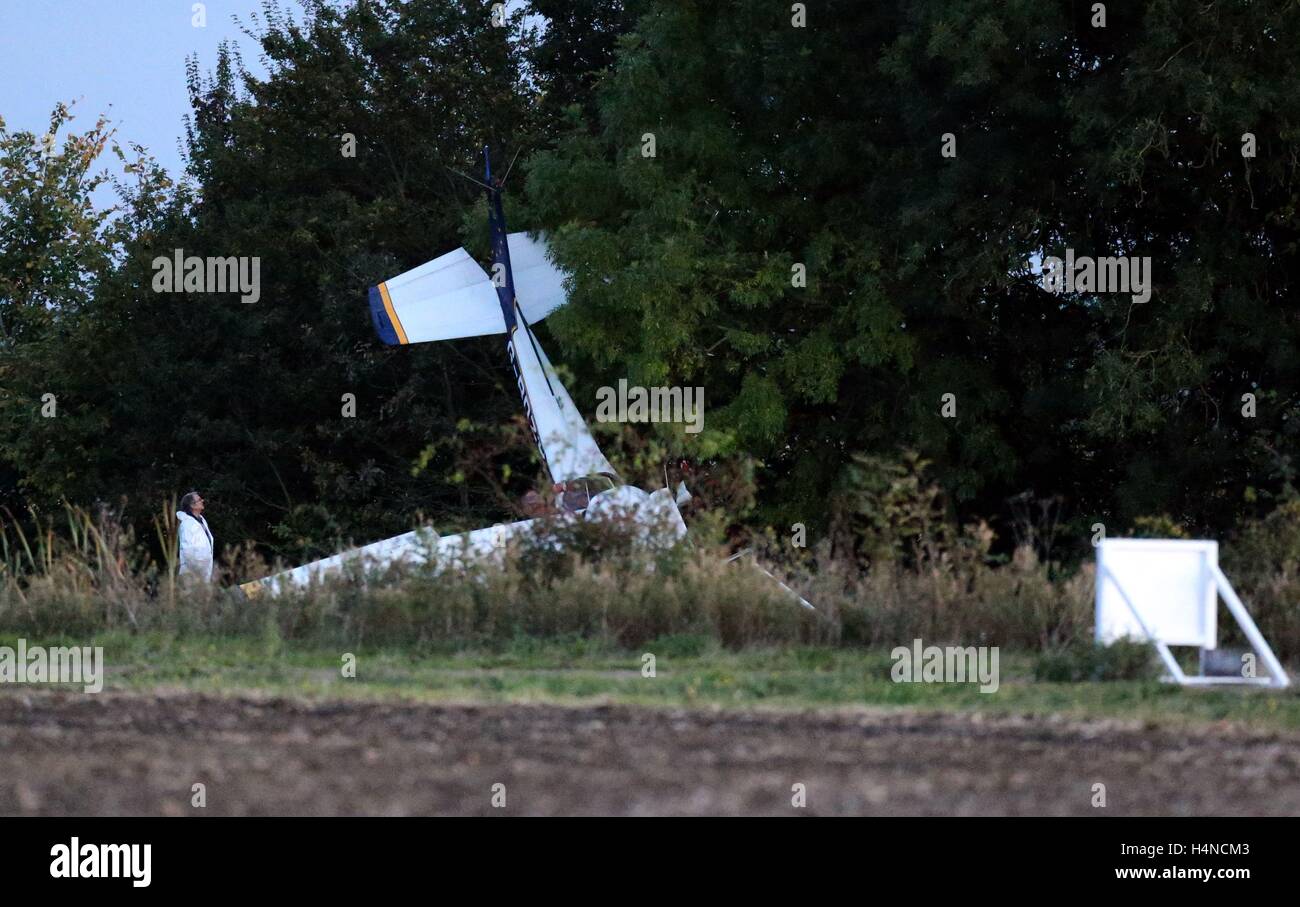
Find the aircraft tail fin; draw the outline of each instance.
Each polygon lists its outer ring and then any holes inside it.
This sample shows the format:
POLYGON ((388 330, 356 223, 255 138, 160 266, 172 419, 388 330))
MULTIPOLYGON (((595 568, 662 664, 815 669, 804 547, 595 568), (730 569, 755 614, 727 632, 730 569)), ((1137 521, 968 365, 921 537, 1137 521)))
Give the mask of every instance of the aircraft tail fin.
POLYGON ((574 403, 525 320, 511 336, 508 347, 533 435, 554 482, 564 482, 596 474, 617 475, 613 467, 603 455, 574 403))

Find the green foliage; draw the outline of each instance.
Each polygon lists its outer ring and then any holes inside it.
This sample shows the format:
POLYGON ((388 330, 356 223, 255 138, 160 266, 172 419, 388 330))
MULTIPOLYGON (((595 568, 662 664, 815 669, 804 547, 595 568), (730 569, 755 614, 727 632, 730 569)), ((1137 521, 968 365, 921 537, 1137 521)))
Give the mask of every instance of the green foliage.
POLYGON ((1039 656, 1034 667, 1034 680, 1053 683, 1146 680, 1158 678, 1162 671, 1149 644, 1122 640, 1110 645, 1102 645, 1085 641, 1077 641, 1071 645, 1049 650, 1039 656))
POLYGON ((1106 28, 1093 28, 1087 5, 1027 0, 826 0, 793 29, 788 7, 738 2, 530 3, 497 29, 483 3, 309 0, 297 19, 270 2, 253 26, 270 72, 255 79, 225 50, 207 77, 191 64, 187 181, 177 186, 138 149, 116 149, 106 122, 62 139, 69 113, 56 108, 48 138, 0 130, 0 494, 11 507, 57 513, 64 502, 121 504, 138 529, 148 528, 157 501, 199 486, 211 504, 219 542, 249 542, 291 562, 403 531, 422 518, 463 526, 494 521, 538 472, 530 449, 500 426, 518 415, 517 395, 497 338, 384 350, 368 325, 365 288, 458 244, 484 254, 481 194, 452 170, 475 173, 484 143, 501 162, 519 153, 509 199, 512 227, 547 229, 557 260, 572 273, 572 304, 546 321, 580 407, 589 413, 595 387, 616 382, 704 386, 707 430, 695 436, 660 427, 619 443, 637 477, 661 472, 653 457, 695 459, 698 485, 714 485, 751 525, 805 523, 815 536, 851 524, 915 538, 916 515, 899 514, 902 476, 863 478, 862 469, 914 450, 944 494, 945 527, 987 518, 1007 540, 1008 500, 1032 493, 1061 502, 1068 553, 1089 556, 1087 525, 1131 526, 1152 513, 1168 517, 1151 531, 1218 535, 1292 497, 1300 416, 1300 323, 1296 317, 1300 18, 1284 0, 1229 5, 1167 0, 1110 6, 1106 28), (1079 254, 1151 256, 1155 293, 1145 305, 1117 295, 1045 293, 1031 263, 1069 247, 1079 254), (151 292, 152 259, 174 252, 261 258, 260 302, 151 292), (113 216, 90 207, 98 158, 114 147, 129 175, 113 216), (43 394, 58 398, 58 418, 40 417, 43 394), (357 418, 340 416, 342 394, 356 394, 357 418), (356 158, 340 153, 344 133, 357 137, 356 158), (955 136, 957 157, 940 155, 943 134, 955 136), (956 417, 941 414, 942 395, 955 395, 956 417), (527 26, 529 11, 550 21, 541 33, 527 26), (1241 156, 1246 132, 1255 136, 1256 157, 1241 156))
MULTIPOLYGON (((1028 489, 1061 497, 1080 521, 1125 522, 1159 510, 1198 532, 1232 525, 1248 493, 1259 500, 1288 484, 1300 386, 1297 325, 1284 302, 1297 280, 1295 138, 1300 132, 1300 77, 1290 58, 1300 27, 1295 8, 1280 1, 1230 6, 1158 1, 1110 9, 1106 28, 1092 28, 1087 7, 1062 3, 929 0, 921 3, 824 3, 804 29, 788 28, 787 11, 749 4, 652 3, 623 42, 614 67, 598 84, 599 129, 577 128, 529 162, 528 202, 552 232, 559 261, 574 270, 574 303, 555 326, 585 373, 625 367, 632 380, 703 383, 714 415, 762 462, 763 516, 830 522, 825 502, 858 451, 879 457, 906 446, 926 457, 962 515, 1005 516, 1005 500, 1028 489), (1069 246, 1082 255, 1150 255, 1155 296, 1143 306, 1109 295, 1052 296, 1041 289, 1030 262, 1069 246), (1244 392, 1256 392, 1262 407, 1253 421, 1239 413, 1244 392), (957 396, 957 419, 942 419, 938 403, 945 392, 957 396), (1258 157, 1242 158, 1242 133, 1257 137, 1258 157), (940 157, 941 135, 953 133, 958 157, 940 157), (793 263, 807 265, 807 288, 791 286, 793 263), (656 157, 639 153, 646 132, 656 135, 656 157)), ((1086 534, 1076 534, 1074 553, 1086 555, 1086 534)))
POLYGON ((86 133, 61 135, 74 116, 68 107, 59 103, 51 115, 48 131, 39 138, 30 132, 10 132, 0 118, 0 274, 0 350, 11 353, 19 343, 38 343, 61 316, 78 311, 98 279, 111 268, 115 234, 109 221, 110 212, 95 210, 91 196, 108 176, 91 172, 94 164, 114 136, 103 117, 86 133))
POLYGON ((926 471, 930 464, 912 452, 897 460, 856 454, 845 474, 845 486, 837 509, 848 517, 850 531, 860 554, 873 564, 909 561, 914 563, 928 556, 935 556, 952 545, 955 535, 940 489, 927 478, 926 471))
MULTIPOLYGON (((121 389, 100 386, 116 353, 126 366, 139 365, 114 343, 135 326, 107 319, 110 303, 105 287, 118 277, 131 244, 149 236, 180 197, 171 181, 138 145, 123 150, 103 117, 85 134, 66 131, 75 118, 67 106, 57 105, 44 136, 8 132, 0 119, 0 334, 0 503, 20 511, 26 503, 57 506, 64 500, 114 502, 123 489, 113 484, 122 477, 120 458, 130 450, 105 442, 113 426, 110 410, 97 404, 107 396, 122 399, 121 389), (95 169, 109 147, 121 165, 122 177, 113 179, 121 203, 107 210, 96 210, 91 197, 111 175, 95 169), (107 489, 98 483, 103 475, 109 476, 107 489)), ((136 380, 146 380, 152 372, 142 368, 136 380)))
POLYGON ((1143 516, 1135 518, 1133 529, 1128 533, 1129 537, 1138 538, 1163 538, 1186 539, 1190 537, 1185 529, 1166 514, 1154 516, 1143 516))
POLYGON ((542 108, 549 117, 563 118, 571 107, 576 116, 595 119, 595 100, 592 89, 598 78, 614 64, 620 36, 631 29, 636 20, 637 12, 647 5, 643 0, 528 0, 528 13, 546 19, 544 32, 528 51, 529 68, 542 93, 542 108))
MULTIPOLYGON (((146 521, 155 501, 201 487, 220 545, 253 540, 269 555, 300 563, 349 538, 363 543, 407 530, 421 515, 451 512, 481 524, 500 512, 489 490, 439 481, 453 466, 439 445, 463 418, 493 424, 519 411, 508 364, 495 340, 388 350, 375 340, 366 302, 367 287, 457 245, 463 211, 477 195, 474 185, 451 172, 480 168, 482 146, 492 144, 499 158, 529 144, 535 119, 522 69, 519 17, 505 30, 474 4, 381 1, 361 4, 308 3, 297 20, 270 4, 256 30, 270 75, 254 79, 223 49, 211 78, 190 67, 189 89, 195 112, 186 137, 192 192, 175 192, 164 205, 123 211, 119 264, 93 273, 93 304, 63 321, 58 337, 5 358, 15 377, 4 412, 8 421, 0 461, 12 464, 25 501, 39 508, 125 499, 130 518, 146 521), (232 296, 159 294, 151 291, 152 260, 178 249, 188 254, 259 257, 262 299, 248 306, 232 296), (60 400, 59 419, 40 419, 38 409, 45 391, 60 400), (435 458, 420 475, 410 469, 432 444, 435 458), (343 394, 356 395, 356 418, 343 417, 343 394), (343 156, 344 133, 356 137, 356 158, 343 156)), ((62 208, 75 207, 94 184, 84 181, 64 188, 62 208)), ((72 244, 90 245, 84 230, 56 225, 72 244)), ((526 464, 530 451, 522 444, 506 455, 526 464)), ((59 292, 72 297, 84 292, 79 283, 59 292)), ((11 229, 25 229, 15 212, 11 229)))

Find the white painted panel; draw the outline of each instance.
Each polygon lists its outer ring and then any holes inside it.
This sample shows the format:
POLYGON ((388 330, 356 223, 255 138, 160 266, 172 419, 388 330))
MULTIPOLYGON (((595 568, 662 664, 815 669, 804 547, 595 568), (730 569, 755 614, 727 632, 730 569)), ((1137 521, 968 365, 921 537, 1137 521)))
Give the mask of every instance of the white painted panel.
POLYGON ((1182 645, 1212 648, 1216 646, 1216 591, 1210 567, 1217 564, 1217 543, 1213 541, 1142 539, 1105 539, 1098 546, 1096 606, 1096 639, 1106 644, 1124 636, 1143 641, 1146 637, 1116 581, 1155 638, 1169 645, 1182 645))

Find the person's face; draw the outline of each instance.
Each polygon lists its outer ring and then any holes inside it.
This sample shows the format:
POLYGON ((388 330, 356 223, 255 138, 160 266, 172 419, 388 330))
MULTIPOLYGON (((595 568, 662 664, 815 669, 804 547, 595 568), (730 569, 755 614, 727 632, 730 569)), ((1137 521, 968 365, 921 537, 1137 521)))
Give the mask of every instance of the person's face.
POLYGON ((204 510, 204 501, 201 496, 196 495, 191 507, 192 512, 196 517, 202 514, 204 510))

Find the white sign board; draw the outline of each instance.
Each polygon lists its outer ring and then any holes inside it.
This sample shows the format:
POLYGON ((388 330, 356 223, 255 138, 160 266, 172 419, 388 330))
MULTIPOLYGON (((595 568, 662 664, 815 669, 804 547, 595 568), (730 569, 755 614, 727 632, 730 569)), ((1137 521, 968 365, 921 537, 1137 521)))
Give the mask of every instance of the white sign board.
POLYGON ((1216 541, 1147 539, 1104 539, 1098 547, 1098 567, 1096 587, 1096 640, 1107 644, 1124 637, 1145 642, 1148 629, 1154 639, 1165 644, 1213 649, 1217 644, 1217 598, 1214 570, 1217 566, 1218 547, 1216 541))

